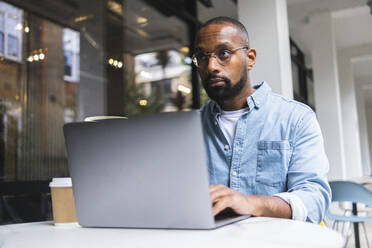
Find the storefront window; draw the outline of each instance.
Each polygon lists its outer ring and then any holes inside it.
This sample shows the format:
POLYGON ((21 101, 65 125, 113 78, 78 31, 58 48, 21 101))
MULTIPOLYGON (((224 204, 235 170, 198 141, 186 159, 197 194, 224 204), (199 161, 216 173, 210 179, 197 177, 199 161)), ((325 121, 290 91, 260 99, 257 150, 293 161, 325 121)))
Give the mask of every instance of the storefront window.
POLYGON ((312 76, 310 72, 306 67, 305 62, 305 56, 304 54, 292 39, 290 39, 291 57, 292 72, 293 84, 293 91, 294 99, 298 101, 302 102, 308 105, 314 109, 314 100, 313 89, 312 76))
POLYGON ((179 51, 173 50, 142 54, 135 56, 135 63, 136 85, 145 91, 144 99, 137 99, 137 101, 142 101, 138 108, 146 108, 147 104, 152 104, 157 107, 154 111, 176 111, 186 109, 190 109, 191 105, 191 84, 190 75, 191 71, 190 60, 187 54, 188 50, 187 47, 181 47, 179 51), (157 99, 157 102, 150 102, 146 99, 157 99), (145 105, 143 100, 147 100, 145 105))
POLYGON ((4 55, 4 30, 5 32, 4 23, 4 13, 2 12, 0 12, 0 54, 4 55))
POLYGON ((46 1, 44 5, 29 12, 27 8, 34 8, 30 2, 24 1, 24 8, 0 1, 0 94, 0 155, 0 180, 4 182, 19 181, 48 181, 52 177, 68 175, 67 162, 62 128, 65 122, 82 121, 85 117, 97 115, 133 115, 190 109, 192 104, 191 63, 189 47, 188 23, 174 14, 165 13, 158 6, 147 1, 96 1, 62 2, 46 1))
POLYGON ((22 42, 23 24, 23 12, 22 10, 4 2, 0 2, 0 54, 9 59, 19 62, 22 60, 21 53, 22 42))
POLYGON ((41 4, 36 6, 34 1, 19 0, 15 1, 0 1, 0 184, 12 183, 37 182, 47 183, 52 177, 69 176, 62 125, 69 122, 81 121, 90 116, 113 115, 130 116, 168 111, 179 111, 198 107, 200 103, 198 90, 200 85, 191 64, 191 48, 192 36, 199 22, 193 9, 197 5, 195 1, 168 2, 165 6, 161 1, 133 0, 84 0, 74 1, 46 0, 41 4))
POLYGON ((63 29, 63 39, 64 61, 64 79, 65 81, 74 82, 78 82, 79 80, 80 62, 80 37, 79 32, 73 30, 68 28, 64 28, 66 29, 63 29))

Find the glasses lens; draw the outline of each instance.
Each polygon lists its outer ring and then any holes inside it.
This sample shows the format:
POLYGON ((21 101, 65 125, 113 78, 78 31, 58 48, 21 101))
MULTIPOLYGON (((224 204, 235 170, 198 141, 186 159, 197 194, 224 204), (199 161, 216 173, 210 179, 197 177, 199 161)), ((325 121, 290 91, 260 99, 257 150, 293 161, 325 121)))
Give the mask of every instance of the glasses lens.
POLYGON ((241 49, 244 47, 232 50, 225 48, 221 48, 214 51, 216 52, 210 53, 201 53, 203 52, 197 53, 195 54, 192 59, 193 63, 198 67, 203 67, 207 65, 211 56, 216 58, 218 62, 222 65, 224 65, 228 64, 235 51, 239 49, 241 49))
POLYGON ((197 67, 201 67, 205 66, 208 62, 209 58, 209 56, 203 53, 198 53, 194 55, 194 60, 193 58, 194 63, 197 67))
POLYGON ((217 58, 220 63, 220 64, 225 65, 228 63, 232 55, 232 51, 228 49, 217 49, 215 53, 217 58))

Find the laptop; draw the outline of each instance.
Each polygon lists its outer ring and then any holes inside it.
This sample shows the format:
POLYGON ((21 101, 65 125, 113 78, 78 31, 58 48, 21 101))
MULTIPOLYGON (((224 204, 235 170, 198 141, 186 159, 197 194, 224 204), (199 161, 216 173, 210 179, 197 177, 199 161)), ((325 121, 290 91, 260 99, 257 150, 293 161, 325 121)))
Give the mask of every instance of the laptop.
POLYGON ((213 216, 209 190, 208 174, 205 153, 201 117, 199 111, 190 111, 138 116, 127 119, 116 119, 93 122, 69 123, 64 126, 64 130, 70 175, 72 179, 76 211, 79 224, 86 227, 162 228, 169 229, 211 229, 248 218, 250 216, 238 216, 230 213, 225 216, 213 216))

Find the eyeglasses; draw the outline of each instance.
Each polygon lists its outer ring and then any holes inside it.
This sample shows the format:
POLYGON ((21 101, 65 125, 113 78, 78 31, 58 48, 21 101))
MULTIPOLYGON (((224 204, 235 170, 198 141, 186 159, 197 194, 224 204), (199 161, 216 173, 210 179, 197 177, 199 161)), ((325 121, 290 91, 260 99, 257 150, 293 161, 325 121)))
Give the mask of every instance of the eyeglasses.
POLYGON ((239 47, 234 49, 220 48, 216 49, 214 52, 208 53, 200 52, 196 53, 192 56, 192 60, 195 66, 201 68, 199 67, 204 67, 208 65, 210 56, 213 56, 218 62, 220 64, 224 66, 228 64, 231 58, 235 52, 241 49, 248 49, 247 45, 242 47, 239 47))

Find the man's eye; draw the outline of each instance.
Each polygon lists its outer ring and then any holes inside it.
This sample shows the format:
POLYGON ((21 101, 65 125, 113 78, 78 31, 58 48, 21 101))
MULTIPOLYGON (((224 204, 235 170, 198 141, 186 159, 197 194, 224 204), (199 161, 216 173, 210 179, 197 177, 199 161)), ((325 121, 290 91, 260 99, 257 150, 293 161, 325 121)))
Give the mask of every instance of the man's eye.
POLYGON ((231 51, 226 49, 219 51, 217 55, 221 60, 223 60, 228 59, 231 55, 231 51))
POLYGON ((197 56, 198 58, 198 60, 203 61, 208 60, 209 56, 206 54, 202 53, 197 56))

